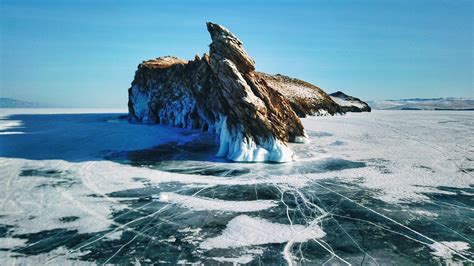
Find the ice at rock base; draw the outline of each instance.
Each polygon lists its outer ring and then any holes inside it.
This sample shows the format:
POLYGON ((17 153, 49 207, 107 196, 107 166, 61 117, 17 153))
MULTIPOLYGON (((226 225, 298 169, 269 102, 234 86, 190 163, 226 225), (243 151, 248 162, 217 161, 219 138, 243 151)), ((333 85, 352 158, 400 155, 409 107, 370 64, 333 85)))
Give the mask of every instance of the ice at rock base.
POLYGON ((257 145, 252 137, 244 137, 240 130, 229 130, 227 126, 227 118, 222 116, 216 128, 217 133, 219 134, 220 146, 217 156, 224 157, 232 161, 245 162, 262 162, 266 161, 275 162, 288 162, 293 160, 294 154, 292 150, 285 144, 273 137, 269 137, 268 139, 262 141, 257 145))

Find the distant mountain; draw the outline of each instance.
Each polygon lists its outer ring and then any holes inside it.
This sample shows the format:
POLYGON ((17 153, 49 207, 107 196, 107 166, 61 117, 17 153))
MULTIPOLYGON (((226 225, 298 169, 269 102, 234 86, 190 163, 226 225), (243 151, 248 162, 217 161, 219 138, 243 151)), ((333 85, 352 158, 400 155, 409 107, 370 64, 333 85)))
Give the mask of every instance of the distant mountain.
POLYGON ((329 95, 333 101, 337 103, 341 107, 344 112, 371 112, 371 107, 365 102, 359 99, 352 96, 346 94, 340 91, 339 91, 329 94, 329 95))
POLYGON ((48 106, 43 104, 31 102, 27 102, 10 98, 0 98, 0 108, 41 108, 48 107, 48 106))
POLYGON ((388 110, 474 110, 474 98, 460 98, 448 97, 446 98, 418 98, 406 99, 392 100, 372 101, 367 102, 371 107, 375 109, 388 110))

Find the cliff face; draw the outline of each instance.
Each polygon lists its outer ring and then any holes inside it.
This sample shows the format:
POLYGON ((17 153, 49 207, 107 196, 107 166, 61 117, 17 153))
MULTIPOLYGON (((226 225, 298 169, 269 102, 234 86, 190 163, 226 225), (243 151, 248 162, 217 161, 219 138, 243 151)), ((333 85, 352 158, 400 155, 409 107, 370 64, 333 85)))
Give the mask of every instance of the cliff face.
POLYGON ((178 127, 202 130, 218 134, 220 146, 218 155, 236 161, 266 161, 285 162, 293 159, 293 153, 286 144, 290 142, 303 142, 305 138, 304 128, 298 116, 334 114, 343 112, 341 108, 323 91, 314 85, 295 79, 280 75, 274 76, 255 71, 255 62, 246 52, 241 41, 227 29, 219 25, 208 22, 207 27, 212 39, 209 54, 202 57, 196 56, 193 61, 187 61, 174 57, 168 56, 142 62, 138 67, 129 92, 129 119, 134 122, 157 123, 178 127))
POLYGON ((328 95, 342 108, 344 112, 371 112, 371 109, 369 105, 365 102, 359 99, 352 96, 347 95, 340 91, 336 92, 328 95))

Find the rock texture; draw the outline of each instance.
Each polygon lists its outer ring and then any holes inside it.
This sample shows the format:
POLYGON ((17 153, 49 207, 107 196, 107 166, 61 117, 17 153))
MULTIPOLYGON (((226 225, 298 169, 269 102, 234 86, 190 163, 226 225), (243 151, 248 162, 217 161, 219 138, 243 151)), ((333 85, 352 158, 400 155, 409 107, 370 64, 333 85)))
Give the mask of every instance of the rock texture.
POLYGON ((304 128, 298 116, 305 116, 309 114, 333 114, 343 111, 322 90, 306 82, 279 75, 273 76, 255 71, 255 62, 246 52, 241 41, 227 29, 217 24, 207 22, 207 28, 212 38, 209 53, 190 61, 168 56, 142 62, 138 67, 129 92, 129 119, 134 122, 157 123, 178 127, 198 129, 218 134, 220 146, 218 155, 236 161, 266 161, 285 162, 293 159, 293 153, 287 146, 287 142, 301 142, 305 140, 304 128))
POLYGON ((337 92, 330 94, 330 97, 342 108, 344 112, 371 112, 371 109, 369 105, 365 102, 359 99, 352 96, 347 95, 340 91, 337 91, 337 92))

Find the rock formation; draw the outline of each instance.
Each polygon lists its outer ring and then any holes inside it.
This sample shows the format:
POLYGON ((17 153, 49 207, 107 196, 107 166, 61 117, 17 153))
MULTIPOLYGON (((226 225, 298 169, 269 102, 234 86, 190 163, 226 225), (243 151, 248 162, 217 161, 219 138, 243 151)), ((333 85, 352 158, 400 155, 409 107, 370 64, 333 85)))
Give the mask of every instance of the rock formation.
POLYGON ((365 102, 359 99, 352 96, 347 95, 340 91, 337 91, 337 92, 330 94, 330 97, 341 107, 344 112, 371 112, 371 109, 369 105, 365 102))
POLYGON ((242 42, 227 29, 219 25, 208 22, 207 27, 212 39, 209 54, 202 57, 196 56, 193 61, 185 61, 175 57, 168 56, 145 61, 139 65, 129 92, 129 119, 136 122, 157 123, 178 127, 197 129, 215 133, 219 136, 220 147, 217 155, 236 161, 264 161, 285 162, 293 159, 293 153, 287 146, 287 142, 302 142, 305 138, 304 128, 298 116, 327 113, 333 114, 342 111, 323 91, 309 83, 279 75, 273 76, 255 71, 255 62, 244 49, 242 42), (305 92, 293 94, 296 89, 305 92))

